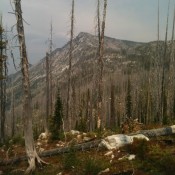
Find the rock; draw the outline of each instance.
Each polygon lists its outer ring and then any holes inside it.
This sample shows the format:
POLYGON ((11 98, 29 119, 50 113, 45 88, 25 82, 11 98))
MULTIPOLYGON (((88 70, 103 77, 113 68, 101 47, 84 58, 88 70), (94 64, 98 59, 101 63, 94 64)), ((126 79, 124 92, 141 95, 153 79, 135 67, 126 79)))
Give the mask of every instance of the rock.
POLYGON ((41 146, 42 145, 41 142, 37 142, 37 146, 41 146))
POLYGON ((135 155, 131 154, 133 155, 126 155, 118 159, 119 160, 127 159, 130 160, 134 160, 135 159, 135 155))
POLYGON ((111 170, 108 168, 98 173, 98 175, 100 175, 104 173, 107 173, 111 170))
POLYGON ((62 172, 61 172, 56 175, 62 175, 62 172))
POLYGON ((113 153, 113 151, 109 151, 104 155, 107 156, 111 156, 113 153))
POLYGON ((87 142, 91 140, 91 138, 89 137, 85 137, 84 136, 83 141, 87 142))
POLYGON ((44 151, 45 149, 43 148, 39 148, 39 151, 40 153, 44 151))
POLYGON ((71 130, 70 132, 72 135, 76 135, 80 134, 80 132, 75 130, 71 130))
POLYGON ((58 147, 63 147, 64 146, 64 142, 60 141, 55 145, 58 147))
POLYGON ((82 135, 78 134, 77 136, 77 140, 80 141, 82 141, 82 135))
POLYGON ((87 133, 83 133, 83 136, 87 136, 87 133))
POLYGON ((113 153, 111 156, 111 159, 115 159, 113 158, 115 157, 113 153))
POLYGON ((42 133, 39 135, 39 139, 43 140, 48 138, 49 135, 46 133, 42 133))
POLYGON ((129 155, 128 160, 134 160, 136 156, 134 155, 129 155))

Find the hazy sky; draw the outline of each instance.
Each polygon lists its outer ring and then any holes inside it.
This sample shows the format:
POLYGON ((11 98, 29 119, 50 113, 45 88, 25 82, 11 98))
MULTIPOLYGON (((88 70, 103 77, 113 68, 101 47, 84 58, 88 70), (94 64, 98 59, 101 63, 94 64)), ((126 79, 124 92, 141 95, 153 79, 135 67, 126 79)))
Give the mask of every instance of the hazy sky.
MULTIPOLYGON (((71 0, 21 0, 22 4, 23 13, 23 17, 30 25, 25 24, 25 29, 27 48, 30 63, 34 64, 44 57, 48 47, 48 43, 50 23, 52 18, 53 24, 54 40, 55 48, 61 47, 69 40, 70 20, 71 0)), ((157 34, 157 4, 158 0, 108 0, 107 14, 106 29, 105 35, 116 38, 129 40, 146 42, 156 40, 157 34)), ((75 0, 75 16, 76 20, 75 25, 75 36, 81 31, 90 33, 95 35, 95 20, 96 0, 75 0)), ((0 0, 0 11, 3 15, 3 24, 9 28, 15 24, 15 16, 7 12, 12 12, 12 8, 10 4, 10 0, 0 0)), ((168 0, 160 0, 160 25, 161 39, 164 39, 166 23, 166 19, 168 4, 168 0)), ((169 31, 171 33, 173 12, 175 0, 171 0, 170 11, 170 23, 169 31)), ((14 28, 14 36, 16 32, 16 28, 14 28)))

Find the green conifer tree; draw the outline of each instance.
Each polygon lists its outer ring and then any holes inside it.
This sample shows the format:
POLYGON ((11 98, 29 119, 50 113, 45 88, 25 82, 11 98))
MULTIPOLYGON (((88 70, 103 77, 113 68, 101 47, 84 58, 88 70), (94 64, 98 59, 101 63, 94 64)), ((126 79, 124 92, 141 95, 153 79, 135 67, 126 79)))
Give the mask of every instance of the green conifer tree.
POLYGON ((62 123, 63 115, 63 106, 62 101, 60 95, 60 91, 58 88, 57 97, 57 98, 55 106, 55 111, 50 123, 50 131, 52 135, 52 140, 60 139, 62 132, 63 132, 62 127, 63 121, 62 123))

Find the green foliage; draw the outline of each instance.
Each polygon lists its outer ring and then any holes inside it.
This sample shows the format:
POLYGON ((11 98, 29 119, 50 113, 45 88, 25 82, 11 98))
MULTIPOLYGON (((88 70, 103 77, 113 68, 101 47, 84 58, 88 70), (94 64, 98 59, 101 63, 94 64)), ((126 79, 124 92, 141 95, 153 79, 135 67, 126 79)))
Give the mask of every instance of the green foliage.
POLYGON ((152 150, 150 155, 149 153, 149 156, 142 160, 142 161, 139 166, 139 163, 137 166, 145 172, 147 172, 151 175, 161 175, 174 174, 175 170, 175 165, 174 167, 175 161, 175 159, 171 152, 165 152, 167 151, 160 148, 161 147, 156 147, 156 148, 153 152, 152 150))
POLYGON ((58 88, 57 98, 55 106, 55 111, 53 117, 51 119, 50 124, 50 128, 51 136, 52 140, 55 140, 60 139, 61 132, 63 132, 62 129, 62 125, 63 111, 63 107, 60 95, 59 89, 58 88))
POLYGON ((13 144, 19 144, 23 146, 25 145, 25 142, 24 137, 21 136, 21 135, 17 135, 13 137, 12 140, 13 144))
POLYGON ((175 170, 175 165, 174 167, 175 163, 175 159, 173 155, 171 154, 165 154, 160 160, 159 164, 161 164, 159 166, 160 170, 161 170, 168 174, 172 174, 172 171, 174 174, 175 170))
POLYGON ((98 175, 99 172, 107 168, 108 166, 104 163, 103 159, 98 159, 88 158, 86 161, 85 165, 84 166, 84 171, 83 175, 98 175))
POLYGON ((75 130, 77 130, 83 132, 87 132, 87 127, 86 120, 85 119, 81 117, 79 123, 77 120, 76 123, 75 130))
POLYGON ((65 155, 63 162, 63 166, 64 170, 69 171, 77 167, 79 163, 79 161, 75 152, 73 148, 72 147, 69 153, 65 155))

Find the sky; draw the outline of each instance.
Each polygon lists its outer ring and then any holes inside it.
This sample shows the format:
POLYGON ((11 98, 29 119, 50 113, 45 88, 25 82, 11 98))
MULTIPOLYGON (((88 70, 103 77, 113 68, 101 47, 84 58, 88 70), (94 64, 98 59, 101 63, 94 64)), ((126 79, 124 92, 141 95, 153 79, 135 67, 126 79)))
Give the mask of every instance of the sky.
MULTIPOLYGON (((29 24, 24 23, 26 39, 27 51, 30 63, 35 64, 44 57, 46 52, 48 49, 49 42, 48 42, 50 30, 50 24, 52 20, 53 26, 53 41, 55 49, 63 46, 69 41, 70 22, 71 0, 21 0, 24 20, 29 24)), ((113 38, 129 40, 135 41, 146 42, 152 41, 157 39, 157 8, 158 0, 108 0, 107 12, 106 25, 105 35, 113 38)), ((75 37, 80 32, 87 32, 95 35, 95 22, 96 8, 97 0, 75 0, 75 37)), ((9 30, 16 22, 15 16, 8 12, 13 12, 13 10, 10 2, 14 0, 0 0, 0 12, 3 16, 3 25, 9 30)), ((160 38, 164 39, 165 34, 167 10, 168 8, 168 0, 160 0, 160 38)), ((173 13, 175 0, 170 0, 170 5, 169 32, 170 34, 172 29, 173 13)), ((16 28, 14 27, 13 31, 13 35, 16 36, 16 28)), ((10 67, 10 72, 14 71, 11 65, 10 67)), ((19 57, 16 50, 14 52, 18 58, 19 57)), ((15 45, 14 42, 16 40, 13 40, 13 45, 15 45)), ((101 0, 101 4, 103 1, 101 0)))

